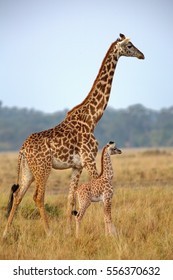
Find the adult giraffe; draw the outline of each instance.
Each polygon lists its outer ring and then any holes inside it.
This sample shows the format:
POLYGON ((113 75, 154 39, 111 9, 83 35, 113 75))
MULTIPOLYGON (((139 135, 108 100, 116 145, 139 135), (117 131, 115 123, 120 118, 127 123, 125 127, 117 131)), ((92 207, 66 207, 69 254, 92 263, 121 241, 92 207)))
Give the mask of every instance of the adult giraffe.
POLYGON ((78 185, 79 178, 84 167, 87 169, 91 177, 95 178, 98 176, 95 159, 98 151, 98 144, 94 136, 93 132, 96 125, 102 116, 108 102, 113 78, 118 59, 122 56, 136 57, 140 59, 144 59, 144 55, 122 33, 120 36, 110 47, 107 52, 97 76, 89 93, 82 103, 78 105, 68 112, 64 120, 59 124, 53 128, 30 135, 25 141, 20 149, 18 163, 18 171, 17 184, 12 186, 11 202, 9 205, 9 217, 3 234, 4 238, 13 219, 14 214, 24 195, 31 184, 35 179, 35 193, 33 198, 40 212, 41 217, 43 221, 45 231, 48 235, 50 231, 44 205, 44 199, 46 183, 52 168, 57 169, 61 169, 72 168, 72 174, 68 199, 68 207, 67 211, 69 230, 71 222, 71 213, 74 203, 74 193, 78 185), (20 186, 19 183, 19 176, 20 178, 20 186))

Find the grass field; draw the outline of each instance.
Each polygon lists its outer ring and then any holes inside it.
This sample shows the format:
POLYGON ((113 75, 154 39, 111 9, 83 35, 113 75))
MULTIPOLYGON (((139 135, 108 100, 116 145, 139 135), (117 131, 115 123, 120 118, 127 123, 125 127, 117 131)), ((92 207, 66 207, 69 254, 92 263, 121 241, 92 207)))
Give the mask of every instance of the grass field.
MULTIPOLYGON (((173 259, 173 149, 168 149, 158 150, 143 149, 139 150, 124 150, 122 155, 112 157, 113 164, 115 172, 113 184, 115 188, 112 210, 112 215, 114 224, 117 230, 117 236, 113 237, 104 237, 104 230, 103 211, 101 203, 93 203, 86 212, 81 225, 81 236, 79 240, 75 240, 75 220, 73 223, 73 231, 71 236, 65 235, 67 197, 71 171, 70 170, 58 171, 53 170, 47 184, 47 189, 45 201, 52 232, 52 236, 46 237, 43 228, 39 215, 32 199, 34 188, 34 184, 31 186, 23 200, 16 215, 9 233, 8 237, 5 241, 0 238, 0 259, 102 259, 132 259, 147 259, 151 260, 156 259, 173 259)), ((17 153, 5 153, 0 155, 0 235, 2 235, 6 222, 5 214, 10 188, 16 181, 17 153)), ((88 180, 88 175, 84 170, 81 177, 81 182, 88 180)), ((100 154, 98 157, 97 167, 100 168, 100 154)))

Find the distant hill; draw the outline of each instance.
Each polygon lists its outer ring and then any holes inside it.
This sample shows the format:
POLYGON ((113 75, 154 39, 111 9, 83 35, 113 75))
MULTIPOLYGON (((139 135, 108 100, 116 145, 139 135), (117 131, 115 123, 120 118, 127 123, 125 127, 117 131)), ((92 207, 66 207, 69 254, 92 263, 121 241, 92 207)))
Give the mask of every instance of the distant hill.
MULTIPOLYGON (((114 140, 121 147, 165 147, 173 146, 173 106, 169 108, 165 108, 158 111, 146 108, 140 104, 136 104, 125 109, 115 109, 108 107, 95 130, 95 135, 99 142, 101 148, 107 141, 114 140)), ((44 130, 55 126, 63 120, 67 112, 67 110, 57 112, 50 114, 45 113, 31 109, 20 109, 16 107, 9 108, 2 105, 0 101, 0 151, 7 151, 18 150, 27 136, 34 132, 44 130)))

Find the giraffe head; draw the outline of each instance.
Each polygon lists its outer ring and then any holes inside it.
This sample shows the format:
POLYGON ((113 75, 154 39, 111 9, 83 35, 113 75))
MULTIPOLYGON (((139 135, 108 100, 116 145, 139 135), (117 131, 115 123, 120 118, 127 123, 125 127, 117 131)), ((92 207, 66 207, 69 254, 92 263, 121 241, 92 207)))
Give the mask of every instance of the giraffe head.
POLYGON ((106 146, 106 148, 108 152, 110 155, 120 154, 123 152, 119 149, 118 149, 115 143, 115 142, 110 141, 106 146))
POLYGON ((140 59, 144 59, 145 58, 143 53, 134 46, 130 40, 131 39, 124 37, 126 36, 120 33, 120 37, 117 39, 116 50, 118 52, 119 56, 138 57, 136 58, 140 59))

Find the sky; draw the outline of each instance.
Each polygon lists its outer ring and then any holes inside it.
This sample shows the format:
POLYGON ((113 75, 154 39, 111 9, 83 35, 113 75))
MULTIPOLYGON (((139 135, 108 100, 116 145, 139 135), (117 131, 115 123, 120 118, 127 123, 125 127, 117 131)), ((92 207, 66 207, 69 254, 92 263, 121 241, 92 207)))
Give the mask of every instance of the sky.
POLYGON ((173 16, 173 0, 126 0, 122 1, 112 0, 89 0, 85 1, 75 0, 22 0, 0 0, 0 99, 4 106, 34 109, 49 113, 65 109, 70 109, 82 102, 90 90, 98 72, 103 59, 111 43, 117 39, 120 32, 129 37, 134 45, 144 53, 146 60, 139 60, 135 58, 121 57, 118 62, 112 87, 110 99, 108 105, 116 109, 123 108, 139 103, 149 108, 158 110, 162 108, 173 106, 173 16))

